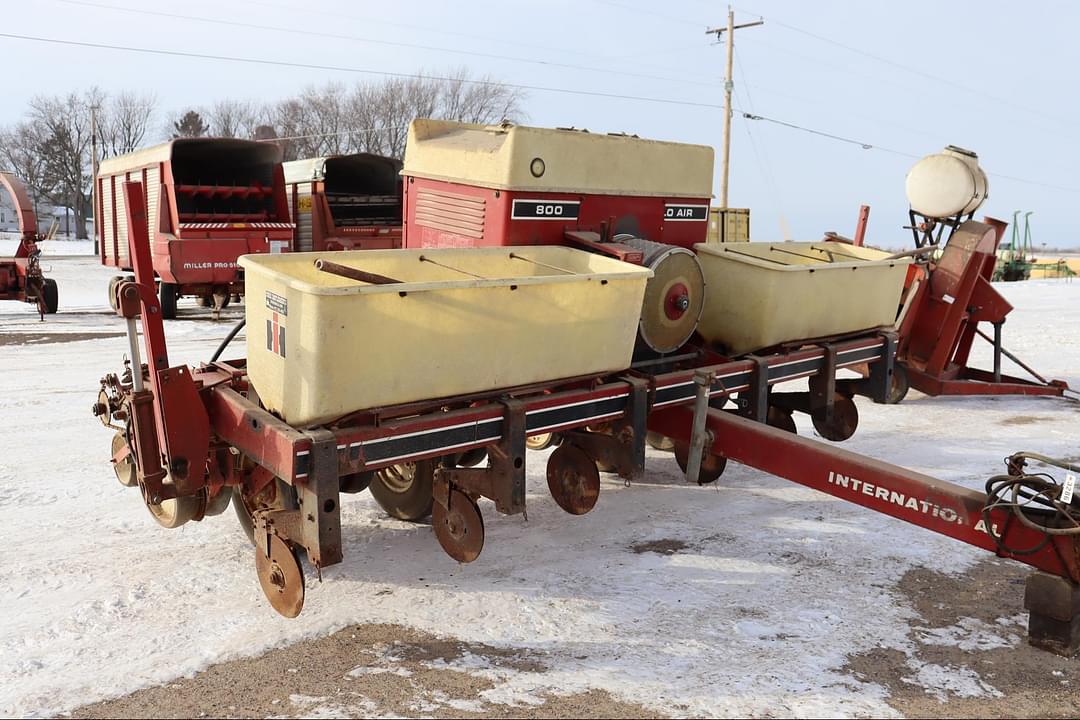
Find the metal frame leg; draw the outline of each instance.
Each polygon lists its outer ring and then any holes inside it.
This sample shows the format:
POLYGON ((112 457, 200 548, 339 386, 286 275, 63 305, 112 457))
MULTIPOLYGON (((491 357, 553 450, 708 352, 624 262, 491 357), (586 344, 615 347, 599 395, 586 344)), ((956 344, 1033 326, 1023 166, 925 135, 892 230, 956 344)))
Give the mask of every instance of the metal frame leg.
POLYGON ((1038 571, 1029 576, 1025 590, 1024 606, 1029 612, 1028 638, 1031 645, 1067 657, 1076 654, 1080 647, 1080 585, 1064 578, 1038 571))
POLYGON ((312 439, 310 472, 306 482, 297 484, 301 518, 300 535, 312 563, 321 568, 341 562, 342 550, 340 521, 339 468, 336 439, 333 433, 327 430, 315 430, 308 433, 312 439))

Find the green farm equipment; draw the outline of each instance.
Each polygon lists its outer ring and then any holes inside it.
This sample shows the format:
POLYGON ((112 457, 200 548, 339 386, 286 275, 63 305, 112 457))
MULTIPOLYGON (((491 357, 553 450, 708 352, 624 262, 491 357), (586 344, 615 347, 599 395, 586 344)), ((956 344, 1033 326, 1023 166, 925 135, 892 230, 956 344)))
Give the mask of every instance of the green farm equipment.
POLYGON ((1029 217, 1034 212, 1030 211, 1024 213, 1024 230, 1022 240, 1020 236, 1018 218, 1021 211, 1013 212, 1012 234, 1009 246, 1003 250, 999 248, 997 263, 992 280, 1009 282, 1029 279, 1034 261, 1032 247, 1029 217))

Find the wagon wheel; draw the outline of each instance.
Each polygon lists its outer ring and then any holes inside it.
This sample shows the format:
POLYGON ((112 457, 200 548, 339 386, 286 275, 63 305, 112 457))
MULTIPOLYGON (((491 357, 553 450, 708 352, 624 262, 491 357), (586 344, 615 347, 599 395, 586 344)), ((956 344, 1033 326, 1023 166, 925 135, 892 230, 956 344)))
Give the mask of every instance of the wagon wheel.
POLYGON ((162 318, 168 320, 175 319, 177 312, 177 303, 179 296, 178 285, 161 281, 159 285, 159 299, 162 318))
MULTIPOLYGON (((698 478, 698 485, 704 485, 713 483, 722 475, 726 467, 727 458, 704 450, 698 478)), ((674 452, 676 461, 685 475, 689 466, 690 445, 681 441, 674 441, 674 452)))
POLYGON ((835 442, 840 442, 848 439, 855 434, 859 418, 857 406, 852 399, 844 395, 837 393, 834 400, 832 417, 830 421, 826 421, 824 409, 811 414, 814 427, 818 434, 825 439, 835 442))
POLYGON ((436 502, 432 509, 432 522, 435 535, 444 551, 451 557, 461 563, 471 562, 477 558, 482 550, 484 542, 484 523, 476 502, 469 496, 457 489, 451 489, 448 495, 448 508, 436 502))
POLYGON ((369 487, 371 494, 386 513, 395 518, 407 521, 419 521, 429 516, 432 512, 433 498, 432 490, 435 467, 435 460, 421 460, 421 461, 401 463, 377 471, 369 487))
POLYGON ((253 516, 255 511, 264 509, 285 510, 295 509, 299 506, 296 489, 280 479, 276 478, 257 493, 253 495, 245 493, 241 485, 233 488, 233 507, 241 527, 250 542, 254 543, 254 523, 253 516))
POLYGON ((58 288, 55 280, 50 278, 43 279, 42 294, 42 302, 44 305, 44 310, 45 314, 55 314, 58 310, 58 288))

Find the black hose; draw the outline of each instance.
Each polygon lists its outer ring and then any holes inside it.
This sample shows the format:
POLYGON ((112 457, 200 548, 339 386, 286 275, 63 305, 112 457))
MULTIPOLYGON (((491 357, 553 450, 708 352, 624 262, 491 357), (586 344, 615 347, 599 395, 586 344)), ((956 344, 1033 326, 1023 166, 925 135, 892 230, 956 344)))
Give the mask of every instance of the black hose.
POLYGON ((211 363, 216 362, 230 343, 244 326, 246 323, 246 318, 241 320, 234 326, 223 340, 214 353, 210 360, 211 363))

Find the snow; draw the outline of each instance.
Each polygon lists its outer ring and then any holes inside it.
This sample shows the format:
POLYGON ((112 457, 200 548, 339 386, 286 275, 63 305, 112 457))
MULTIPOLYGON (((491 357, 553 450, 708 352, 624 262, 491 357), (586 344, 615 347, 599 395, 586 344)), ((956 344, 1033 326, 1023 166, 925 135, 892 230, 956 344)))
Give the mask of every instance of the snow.
POLYGON ((926 694, 937 698, 943 704, 951 697, 962 698, 1001 697, 1002 693, 979 677, 974 671, 967 667, 947 666, 931 663, 926 663, 909 659, 908 664, 915 668, 915 676, 902 678, 904 682, 924 687, 926 694))
MULTIPOLYGON (((942 628, 916 628, 916 634, 920 643, 924 645, 952 646, 967 652, 982 651, 998 648, 1015 646, 1021 642, 1021 637, 1014 632, 1001 633, 1002 628, 991 626, 978 618, 960 618, 957 624, 942 628)), ((1017 623, 1022 627, 1024 623, 1017 623)))
MULTIPOLYGON (((0 557, 0 595, 7 609, 0 625, 0 715, 49 715, 191 674, 210 665, 331 632, 352 623, 395 623, 466 642, 481 642, 538 654, 551 669, 541 672, 486 668, 468 657, 450 664, 499 680, 483 700, 517 705, 541 703, 544 695, 599 688, 659 711, 689 715, 890 716, 885 688, 855 679, 843 670, 848 655, 877 648, 911 649, 909 633, 921 620, 893 589, 899 577, 914 566, 958 574, 982 556, 981 551, 734 463, 714 488, 687 487, 670 455, 650 452, 647 480, 629 487, 606 475, 598 507, 584 518, 559 511, 545 489, 544 454, 529 455, 529 519, 501 517, 485 502, 487 538, 483 555, 472 565, 458 566, 441 552, 429 528, 388 520, 367 494, 344 497, 342 516, 345 562, 324 571, 321 585, 311 574, 305 611, 296 621, 279 617, 266 605, 255 577, 253 555, 231 512, 169 532, 154 524, 136 492, 118 485, 107 460, 111 435, 89 412, 103 373, 119 371, 127 340, 118 335, 64 343, 0 344, 0 395, 9 425, 0 442, 0 507, 4 507, 5 551, 0 557), (670 554, 632 551, 631 546, 661 539, 683 543, 670 554)), ((914 393, 901 406, 878 406, 860 399, 861 429, 844 447, 975 488, 1002 469, 1001 458, 1022 448, 1060 457, 1077 455, 1077 404, 1054 398, 927 398, 914 393), (1037 423, 1008 424, 1015 416, 1037 417, 1037 423)), ((1080 282, 1046 280, 1002 286, 1016 310, 1005 325, 1006 345, 1046 375, 1080 384, 1080 282)), ((0 302, 0 333, 123 333, 123 324, 104 305, 109 271, 91 258, 50 259, 47 273, 59 283, 61 312, 42 324, 29 306, 0 302)), ((231 307, 217 324, 187 303, 181 320, 167 324, 171 364, 207 359, 240 311, 231 307)), ((964 697, 998 692, 967 669, 912 662, 910 683, 964 697)), ((1014 642, 1004 627, 964 625, 923 634, 927 642, 990 645, 1014 642)), ((327 717, 348 714, 348 709, 295 695, 286 711, 327 717)), ((801 434, 813 433, 807 420, 798 419, 801 434)))
MULTIPOLYGON (((92 257, 94 253, 93 240, 56 239, 41 241, 38 245, 43 257, 58 256, 75 256, 88 255, 92 257)), ((18 233, 0 233, 0 257, 11 256, 18 246, 19 238, 18 233)))

